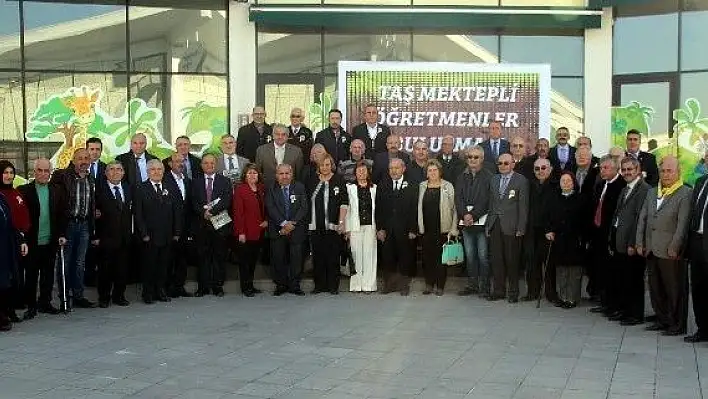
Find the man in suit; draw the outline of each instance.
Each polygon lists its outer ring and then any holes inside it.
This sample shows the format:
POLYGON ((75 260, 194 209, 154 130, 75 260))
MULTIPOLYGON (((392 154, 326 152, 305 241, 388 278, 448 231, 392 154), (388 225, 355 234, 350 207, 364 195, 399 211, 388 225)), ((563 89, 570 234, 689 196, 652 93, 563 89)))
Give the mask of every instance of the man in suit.
POLYGON ((317 133, 315 142, 324 145, 324 146, 328 154, 330 154, 333 158, 337 166, 341 161, 349 158, 349 149, 352 139, 351 135, 344 130, 341 125, 342 117, 341 111, 337 109, 331 109, 328 114, 329 126, 321 131, 317 133))
POLYGON ((661 335, 670 336, 686 334, 688 309, 687 276, 687 266, 683 258, 690 224, 692 189, 683 184, 678 158, 671 156, 667 156, 662 159, 659 170, 660 186, 650 188, 639 217, 636 241, 637 253, 646 257, 647 261, 651 304, 656 314, 656 323, 646 328, 650 331, 663 331, 661 335))
POLYGON ((222 153, 216 157, 216 172, 226 177, 235 185, 240 182, 242 173, 246 165, 251 162, 247 158, 237 155, 236 152, 237 143, 235 138, 229 134, 226 134, 221 137, 220 149, 222 153))
MULTIPOLYGON (((178 153, 174 153, 169 159, 168 166, 169 171, 163 178, 164 186, 172 196, 174 201, 180 204, 180 217, 183 222, 179 241, 172 242, 171 261, 168 268, 165 288, 168 295, 173 298, 184 297, 189 297, 193 296, 184 289, 186 283, 188 262, 193 245, 193 238, 191 228, 192 217, 191 194, 191 180, 184 173, 184 157, 178 153)), ((198 179, 202 172, 200 160, 199 172, 196 176, 198 179)))
POLYGON ((35 318, 37 313, 56 314, 60 312, 51 305, 52 293, 54 281, 54 264, 58 234, 56 223, 57 214, 54 205, 54 188, 48 184, 50 179, 51 171, 51 165, 49 160, 45 158, 39 158, 34 161, 34 181, 19 187, 18 191, 26 203, 28 208, 31 222, 30 229, 25 239, 30 249, 27 256, 23 258, 25 274, 25 302, 28 308, 24 315, 25 320, 35 318), (37 299, 37 287, 39 279, 39 303, 37 299))
MULTIPOLYGON (((594 211, 593 201, 595 186, 599 178, 599 167, 593 166, 592 162, 593 156, 591 150, 587 147, 579 146, 576 151, 575 157, 576 159, 574 172, 577 183, 577 192, 579 196, 581 204, 580 209, 582 213, 578 218, 581 224, 580 228, 581 238, 587 247, 592 236, 594 211)), ((588 256, 584 265, 587 271, 593 267, 588 256)))
MULTIPOLYGON (((180 136, 175 140, 176 154, 180 155, 182 166, 182 172, 188 179, 192 179, 202 174, 201 167, 201 162, 200 158, 190 153, 191 145, 191 141, 189 137, 185 136, 180 136)), ((173 157, 168 157, 163 160, 163 164, 166 172, 170 170, 170 165, 173 161, 173 157)))
POLYGON ((271 126, 265 122, 266 112, 264 106, 255 106, 252 111, 252 122, 244 126, 240 127, 237 133, 237 142, 236 153, 241 156, 246 158, 251 162, 255 161, 257 148, 263 144, 270 143, 273 139, 273 132, 271 126))
POLYGON ((365 157, 369 159, 374 159, 377 154, 387 152, 386 138, 391 134, 390 128, 383 124, 378 123, 378 111, 376 106, 372 104, 367 104, 364 109, 364 122, 354 127, 352 137, 363 141, 365 145, 365 157))
POLYGON ((656 158, 653 154, 646 152, 640 150, 641 142, 641 134, 638 130, 632 129, 627 132, 626 139, 627 148, 625 154, 627 156, 631 156, 638 160, 641 166, 643 173, 644 179, 649 185, 653 187, 657 185, 659 180, 659 175, 657 165, 656 158))
POLYGON ((534 178, 534 160, 527 156, 526 145, 526 140, 520 136, 515 136, 510 141, 511 153, 514 164, 514 171, 524 176, 529 180, 534 178))
POLYGON ((122 164, 116 160, 106 166, 106 183, 98 188, 96 195, 96 208, 101 212, 101 216, 97 221, 97 243, 101 251, 102 259, 98 271, 98 283, 99 305, 103 309, 109 307, 111 302, 118 306, 128 306, 129 302, 125 298, 127 268, 132 236, 133 218, 132 199, 132 192, 128 184, 122 181, 125 173, 122 164))
POLYGON ((376 154, 373 165, 372 181, 377 184, 381 183, 385 179, 389 177, 390 159, 399 158, 403 161, 406 167, 410 162, 410 156, 400 150, 401 144, 401 137, 395 133, 391 133, 386 140, 387 152, 376 154))
POLYGON ((403 297, 409 295, 411 278, 415 270, 414 260, 416 251, 415 240, 418 230, 417 215, 418 185, 410 183, 404 178, 406 167, 405 162, 400 158, 391 158, 389 164, 389 178, 382 181, 377 189, 376 200, 375 220, 377 228, 377 240, 382 243, 382 259, 384 267, 384 286, 381 293, 387 294, 398 290, 403 297))
MULTIPOLYGON (((95 182, 97 191, 100 190, 102 185, 106 183, 106 177, 105 172, 106 168, 106 164, 100 160, 102 153, 102 141, 97 137, 89 137, 86 142, 86 148, 89 154, 89 173, 93 178, 95 182)), ((89 246, 86 256, 86 265, 84 278, 86 286, 94 286, 96 281, 96 276, 100 258, 100 249, 94 246, 89 246)), ((100 212, 95 216, 100 217, 100 212)))
POLYGON ((465 163, 458 155, 454 153, 455 139, 453 135, 447 135, 443 137, 441 145, 441 152, 437 158, 443 167, 443 179, 455 184, 459 176, 466 167, 465 163))
POLYGON ((141 183, 134 197, 135 214, 134 219, 135 227, 145 246, 142 282, 142 298, 144 303, 151 304, 156 300, 163 302, 169 302, 170 298, 164 290, 167 270, 170 262, 172 243, 179 240, 181 234, 182 224, 180 203, 174 200, 172 196, 164 186, 164 166, 158 159, 148 161, 148 180, 141 183))
POLYGON ((304 157, 309 155, 312 147, 314 143, 313 138, 313 132, 308 128, 302 124, 304 120, 304 111, 300 108, 292 108, 290 116, 291 124, 288 128, 288 143, 299 147, 304 157))
MULTIPOLYGON (((600 160, 600 181, 595 185, 591 208, 592 210, 589 234, 590 238, 590 244, 589 253, 593 255, 588 271, 589 285, 588 290, 593 299, 600 300, 601 304, 608 303, 606 298, 608 279, 611 275, 610 257, 608 245, 608 240, 610 229, 614 222, 612 218, 622 190, 626 184, 619 174, 619 161, 609 155, 605 155, 600 160)), ((614 311, 601 305, 590 309, 594 313, 602 313, 608 316, 614 311)))
POLYGON ((494 281, 494 291, 487 299, 492 300, 499 300, 505 297, 508 278, 508 302, 513 303, 518 302, 519 286, 519 273, 521 240, 526 232, 529 205, 528 182, 526 178, 513 171, 513 162, 510 154, 506 153, 499 156, 498 161, 499 174, 494 175, 490 184, 490 209, 485 228, 490 241, 491 256, 490 257, 494 281))
POLYGON ((297 178, 303 167, 303 155, 301 151, 297 146, 287 143, 288 135, 287 128, 281 124, 275 124, 273 131, 274 140, 258 148, 255 162, 258 169, 261 173, 262 178, 266 187, 268 187, 274 183, 276 179, 276 170, 278 165, 285 163, 292 166, 294 177, 297 178))
POLYGON ((636 252, 636 237, 638 218, 650 187, 641 177, 641 169, 638 161, 630 156, 621 161, 621 170, 622 176, 627 184, 620 194, 613 218, 610 236, 610 249, 612 268, 611 275, 606 278, 608 285, 608 294, 603 306, 615 312, 610 314, 610 320, 619 320, 620 324, 628 326, 644 323, 644 283, 645 259, 636 252))
POLYGON ((273 280, 276 286, 273 296, 279 296, 288 292, 300 296, 305 295, 301 288, 299 275, 303 253, 302 246, 306 236, 308 209, 308 198, 303 184, 294 180, 292 166, 286 163, 282 163, 277 166, 276 173, 277 184, 271 185, 267 190, 265 202, 268 219, 268 234, 270 238, 272 251, 271 260, 274 270, 273 280))
POLYGON ((510 154, 510 147, 508 141, 502 138, 501 139, 502 129, 501 122, 495 121, 490 123, 489 128, 489 138, 481 143, 481 146, 484 150, 485 168, 494 173, 498 173, 498 169, 496 164, 501 154, 510 154))
POLYGON ((691 291, 694 315, 698 330, 692 335, 684 337, 684 342, 693 343, 708 341, 708 230, 708 215, 706 211, 708 207, 708 175, 703 175, 695 184, 692 197, 687 255, 690 261, 691 273, 691 291))
POLYGON ((427 163, 429 159, 429 148, 428 144, 425 140, 419 139, 413 144, 413 158, 407 166, 405 178, 408 181, 413 184, 418 185, 427 179, 427 163))
POLYGON ((226 278, 225 265, 228 245, 227 241, 231 233, 233 187, 229 179, 216 173, 216 156, 212 154, 205 154, 202 159, 202 168, 204 175, 199 177, 192 182, 191 197, 194 220, 192 227, 200 260, 198 289, 194 296, 201 297, 210 293, 218 297, 223 297, 224 293, 223 286, 226 278), (215 226, 213 222, 221 218, 225 223, 219 223, 215 226))
POLYGON ((575 155, 576 148, 570 145, 568 141, 570 137, 569 130, 565 127, 559 127, 556 132, 556 140, 557 144, 550 149, 549 154, 549 158, 554 171, 555 176, 559 177, 562 172, 567 171, 571 171, 574 169, 575 155))
MULTIPOLYGON (((579 136, 576 140, 575 146, 576 148, 576 155, 578 150, 585 147, 589 150, 592 156, 591 165, 593 167, 597 167, 599 164, 599 158, 593 155, 592 154, 592 141, 590 137, 586 136, 579 136)), ((576 160, 577 162, 577 155, 576 160)))
POLYGON ((346 183, 355 183, 356 179, 355 172, 357 165, 361 162, 365 163, 369 169, 370 174, 373 164, 373 160, 365 156, 365 143, 359 139, 353 139, 350 148, 350 158, 339 163, 338 172, 344 179, 346 183))
POLYGON ((131 138, 130 151, 126 153, 117 156, 116 159, 122 163, 125 171, 124 180, 133 188, 139 186, 148 179, 147 166, 147 162, 157 158, 146 152, 147 141, 146 136, 142 133, 137 133, 131 138))

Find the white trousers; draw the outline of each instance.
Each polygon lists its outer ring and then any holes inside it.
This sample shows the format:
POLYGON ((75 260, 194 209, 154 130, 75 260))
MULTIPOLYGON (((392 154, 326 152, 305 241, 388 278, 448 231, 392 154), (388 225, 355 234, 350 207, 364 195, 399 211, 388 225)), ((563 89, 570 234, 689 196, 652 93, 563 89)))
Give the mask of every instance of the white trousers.
POLYGON ((377 290, 377 249, 376 232, 374 226, 360 226, 360 230, 351 232, 350 235, 350 244, 357 274, 350 277, 350 291, 355 292, 372 292, 377 290))

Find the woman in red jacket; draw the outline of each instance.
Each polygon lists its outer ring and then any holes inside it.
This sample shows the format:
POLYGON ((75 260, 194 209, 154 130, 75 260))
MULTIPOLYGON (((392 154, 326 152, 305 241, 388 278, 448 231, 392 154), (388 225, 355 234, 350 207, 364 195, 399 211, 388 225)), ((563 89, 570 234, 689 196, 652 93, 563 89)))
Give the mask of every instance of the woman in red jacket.
POLYGON ((240 285, 242 293, 249 298, 262 291, 254 287, 253 283, 255 267, 261 247, 263 235, 268 222, 265 217, 264 186, 260 182, 260 175, 255 165, 251 163, 244 167, 241 184, 236 185, 233 203, 234 235, 238 243, 240 285))

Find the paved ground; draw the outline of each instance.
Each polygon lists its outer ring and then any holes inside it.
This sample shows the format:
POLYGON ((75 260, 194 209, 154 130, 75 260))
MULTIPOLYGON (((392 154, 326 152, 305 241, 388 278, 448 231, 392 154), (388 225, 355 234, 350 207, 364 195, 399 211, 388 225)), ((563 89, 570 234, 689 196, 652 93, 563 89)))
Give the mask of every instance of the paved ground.
MULTIPOLYGON (((350 294, 276 298, 266 295, 250 299, 233 294, 220 298, 183 299, 167 304, 77 311, 68 317, 43 317, 19 325, 13 333, 0 335, 0 398, 201 398, 339 398, 343 399, 380 398, 540 398, 659 398, 678 399, 701 398, 708 393, 704 376, 708 371, 708 345, 690 346, 675 338, 660 337, 639 327, 624 328, 588 313, 586 308, 565 311, 545 305, 539 312, 532 304, 491 303, 475 298, 462 298, 449 294, 440 298, 415 295, 410 297, 350 294)), ((232 285, 226 291, 237 292, 232 285)))

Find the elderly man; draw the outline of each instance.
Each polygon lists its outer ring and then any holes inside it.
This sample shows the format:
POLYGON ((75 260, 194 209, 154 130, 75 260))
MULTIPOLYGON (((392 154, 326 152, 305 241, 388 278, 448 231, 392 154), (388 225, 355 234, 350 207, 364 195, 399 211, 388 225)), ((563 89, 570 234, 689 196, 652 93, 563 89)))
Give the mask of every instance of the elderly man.
MULTIPOLYGON (((94 233, 95 215, 95 183, 88 171, 90 160, 88 151, 84 149, 76 149, 70 168, 55 172, 50 182, 54 189, 54 207, 57 217, 56 228, 59 246, 65 246, 66 265, 65 276, 67 296, 66 300, 67 308, 62 310, 69 311, 74 307, 91 308, 96 305, 84 297, 84 278, 85 258, 91 237, 94 233)), ((57 276, 60 281, 63 276, 57 276)))
POLYGON ((487 237, 485 233, 484 224, 488 216, 489 208, 489 185, 493 175, 490 171, 484 168, 484 150, 478 146, 474 146, 464 151, 467 167, 458 178, 455 184, 455 195, 456 207, 462 230, 468 280, 467 287, 460 291, 457 295, 464 296, 476 294, 485 297, 489 295, 490 283, 490 276, 487 237))
POLYGON ((502 133, 502 126, 500 122, 494 121, 489 124, 488 139, 482 142, 480 145, 483 149, 485 153, 485 166, 491 173, 498 173, 498 169, 495 164, 501 154, 510 154, 510 149, 509 142, 501 137, 502 133))
POLYGON ((410 162, 410 157, 404 152, 400 151, 401 143, 401 137, 393 132, 392 134, 388 136, 386 140, 387 152, 377 154, 374 160, 372 179, 374 183, 378 184, 388 177, 389 168, 391 159, 398 158, 402 159, 406 167, 410 162))
POLYGON ((362 162, 368 166, 370 174, 374 162, 370 159, 365 157, 365 142, 359 139, 353 139, 350 148, 350 158, 339 163, 338 172, 344 179, 346 183, 355 183, 356 181, 355 170, 357 165, 362 162))
POLYGON ((659 167, 659 186, 649 190, 640 214, 637 228, 636 245, 637 254, 647 256, 647 261, 651 303, 657 318, 655 325, 646 328, 651 331, 663 331, 661 335, 672 336, 686 334, 688 296, 686 291, 687 283, 687 266, 683 258, 690 222, 691 202, 692 190, 683 184, 678 158, 666 155, 662 160, 659 167))
POLYGON ((406 179, 410 182, 417 185, 426 180, 427 180, 427 162, 429 158, 429 150, 428 143, 423 140, 418 140, 414 143, 413 150, 413 159, 408 166, 406 172, 406 179))
POLYGON ((291 123, 288 127, 288 143, 297 146, 301 151, 304 156, 310 153, 313 143, 313 133, 310 129, 303 125, 305 114, 301 108, 292 108, 290 115, 290 119, 291 123))
POLYGON ((576 148, 572 146, 568 143, 570 136, 569 130, 565 127, 559 127, 556 132, 556 145, 549 150, 549 157, 555 173, 558 177, 564 171, 572 171, 574 168, 575 154, 576 148))
POLYGON ((451 135, 445 135, 442 140, 441 151, 437 158, 440 162, 443 168, 443 179, 455 184, 457 181, 460 175, 466 167, 465 161, 464 161, 454 153, 455 143, 455 138, 451 135))
POLYGON ((612 146, 608 152, 608 154, 612 157, 619 163, 626 156, 625 151, 622 147, 616 146, 613 147, 612 146))
MULTIPOLYGON (((192 179, 196 177, 202 173, 201 168, 201 159, 190 152, 191 146, 191 139, 185 135, 177 137, 175 141, 176 153, 180 157, 178 162, 182 163, 182 172, 187 178, 192 179)), ((172 157, 168 157, 162 161, 166 171, 170 171, 170 164, 174 162, 172 157)))
POLYGON ((528 182, 526 178, 513 171, 513 162, 510 154, 501 154, 498 159, 498 167, 499 173, 492 178, 490 185, 490 209, 485 228, 486 233, 490 240, 491 262, 494 280, 494 292, 487 298, 492 301, 503 299, 507 294, 508 286, 508 302, 513 303, 518 302, 519 286, 519 275, 521 240, 526 233, 529 203, 528 182))
POLYGON ((265 122, 267 115, 264 106, 255 106, 252 111, 252 122, 239 128, 237 135, 238 142, 237 143, 236 153, 252 162, 255 161, 257 148, 262 145, 273 141, 273 132, 271 126, 265 122))
POLYGON ((514 171, 522 175, 530 180, 534 178, 533 165, 533 160, 527 155, 525 139, 520 136, 516 136, 511 139, 511 153, 514 164, 514 171))
POLYGON ((352 135, 353 139, 361 139, 365 146, 365 154, 367 158, 374 159, 376 154, 387 152, 386 138, 391 134, 390 128, 383 124, 378 123, 378 108, 373 104, 367 104, 364 109, 364 122, 354 127, 352 135))
POLYGON ((147 142, 146 136, 142 133, 137 133, 131 138, 130 151, 126 153, 117 156, 115 159, 122 163, 125 171, 124 178, 131 186, 136 187, 148 179, 147 166, 147 162, 157 158, 146 152, 147 142))
MULTIPOLYGON (((576 145, 576 162, 577 160, 577 150, 583 148, 587 148, 592 155, 592 141, 590 137, 586 136, 579 136, 576 140, 575 147, 576 145)), ((597 167, 599 163, 599 158, 593 155, 591 162, 592 167, 597 167)))
POLYGON ((641 169, 638 161, 630 156, 621 161, 621 174, 627 184, 621 192, 613 217, 613 221, 610 233, 610 250, 612 266, 611 275, 605 280, 608 282, 606 300, 602 305, 611 310, 610 320, 620 321, 622 325, 636 325, 644 322, 644 281, 645 259, 636 253, 636 237, 638 217, 650 187, 641 177, 641 169))
POLYGON ((653 154, 640 150, 641 142, 641 134, 638 130, 632 129, 627 132, 626 139, 626 144, 627 146, 625 155, 633 157, 638 160, 641 166, 645 180, 649 185, 656 186, 659 179, 656 160, 655 156, 653 154))
MULTIPOLYGON (((182 220, 182 233, 180 236, 180 240, 172 243, 171 260, 168 267, 166 283, 166 291, 169 296, 173 298, 184 297, 190 297, 193 295, 187 292, 184 287, 186 281, 188 262, 193 249, 193 238, 191 226, 192 217, 191 194, 192 179, 185 176, 183 159, 180 154, 176 153, 169 158, 169 172, 165 174, 163 181, 165 187, 172 196, 174 201, 180 204, 180 214, 178 215, 182 220)), ((198 178, 202 175, 201 161, 198 169, 201 173, 196 176, 198 178)))
MULTIPOLYGON (((346 132, 341 125, 342 119, 342 114, 340 110, 336 109, 329 110, 328 116, 329 126, 316 134, 316 143, 322 144, 337 164, 341 161, 350 157, 348 152, 352 138, 350 134, 346 132)), ((294 173, 298 173, 296 169, 294 173)))
POLYGON ((269 143, 265 144, 258 148, 255 162, 258 169, 262 173, 262 178, 266 186, 272 185, 276 179, 276 172, 277 166, 284 163, 290 165, 293 169, 294 178, 297 178, 303 167, 303 155, 299 147, 287 143, 288 135, 287 128, 281 124, 276 124, 273 128, 273 140, 269 143))
POLYGON ((31 227, 25 239, 31 250, 27 256, 23 258, 25 274, 24 297, 28 308, 24 315, 24 319, 32 319, 39 313, 56 314, 60 312, 51 305, 52 293, 54 281, 54 258, 58 236, 56 221, 58 215, 54 205, 55 188, 49 184, 52 168, 49 160, 45 158, 39 158, 34 161, 34 173, 35 179, 31 182, 18 188, 19 193, 26 203, 28 208, 31 221, 31 227), (39 303, 37 299, 37 289, 39 279, 39 303))
MULTIPOLYGON (((216 172, 226 177, 235 185, 241 182, 241 175, 246 165, 250 162, 247 158, 237 155, 236 152, 237 143, 235 138, 229 134, 226 134, 221 137, 220 144, 221 153, 216 158, 216 172)), ((200 165, 200 172, 201 170, 201 163, 200 165)))
POLYGON ((708 230, 708 224, 708 212, 705 212, 708 208, 708 176, 703 176, 698 179, 694 187, 692 199, 689 231, 688 253, 691 269, 691 291, 694 314, 698 329, 694 334, 684 338, 685 342, 694 343, 708 341, 708 230))

